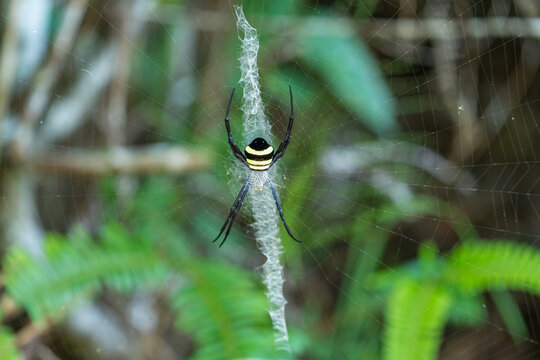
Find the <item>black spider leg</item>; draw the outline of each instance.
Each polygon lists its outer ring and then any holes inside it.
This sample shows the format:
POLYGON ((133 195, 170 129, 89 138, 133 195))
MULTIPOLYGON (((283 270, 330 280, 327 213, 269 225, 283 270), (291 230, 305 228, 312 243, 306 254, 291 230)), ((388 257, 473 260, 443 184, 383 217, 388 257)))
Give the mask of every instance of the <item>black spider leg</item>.
POLYGON ((216 242, 227 226, 227 228, 224 239, 222 241, 219 246, 220 247, 223 245, 229 234, 232 228, 235 218, 239 211, 245 199, 251 184, 249 177, 244 184, 233 204, 230 211, 228 216, 218 235, 212 242, 216 242))
POLYGON ((293 97, 291 85, 289 84, 290 95, 291 111, 290 117, 286 134, 284 138, 273 157, 270 167, 271 167, 283 156, 288 145, 290 141, 290 137, 293 125, 294 120, 293 105, 293 97))
POLYGON ((235 90, 235 88, 233 88, 229 101, 227 110, 225 118, 225 124, 228 135, 228 141, 235 157, 248 167, 250 167, 249 166, 244 155, 235 143, 233 139, 230 127, 229 118, 229 113, 233 97, 235 90))
POLYGON ((269 184, 273 194, 275 201, 276 206, 280 215, 282 221, 288 233, 291 238, 299 243, 301 243, 301 241, 295 238, 292 234, 285 220, 283 211, 281 206, 276 192, 272 183, 270 179, 268 177, 267 181, 269 184))

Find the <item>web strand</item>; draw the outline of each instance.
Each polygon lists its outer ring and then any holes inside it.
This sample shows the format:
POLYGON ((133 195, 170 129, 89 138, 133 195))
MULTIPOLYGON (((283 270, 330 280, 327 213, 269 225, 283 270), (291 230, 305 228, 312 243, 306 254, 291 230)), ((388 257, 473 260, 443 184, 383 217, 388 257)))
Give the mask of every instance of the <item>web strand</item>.
MULTIPOLYGON (((280 238, 279 222, 270 187, 266 185, 261 187, 256 187, 249 200, 249 205, 254 219, 252 225, 254 229, 258 247, 267 259, 263 266, 263 282, 267 288, 267 295, 269 303, 269 313, 273 323, 276 346, 280 349, 290 352, 288 341, 288 335, 285 317, 285 306, 287 302, 283 294, 283 268, 279 259, 283 249, 280 238)), ((244 86, 242 110, 244 114, 244 138, 249 141, 257 137, 270 138, 270 131, 271 127, 264 113, 264 108, 261 97, 260 92, 257 58, 259 43, 256 30, 247 21, 241 7, 235 6, 238 30, 244 35, 239 37, 241 42, 240 69, 242 74, 241 81, 244 86)), ((270 176, 267 172, 258 173, 252 172, 252 182, 265 184, 255 177, 270 176)), ((271 173, 275 174, 275 170, 271 173)))

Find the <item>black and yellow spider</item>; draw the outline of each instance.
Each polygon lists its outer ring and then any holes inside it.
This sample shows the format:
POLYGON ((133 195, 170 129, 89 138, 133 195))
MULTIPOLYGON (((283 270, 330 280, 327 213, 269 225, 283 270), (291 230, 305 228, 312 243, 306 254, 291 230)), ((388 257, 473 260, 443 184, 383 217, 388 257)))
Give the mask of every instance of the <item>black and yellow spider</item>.
POLYGON ((253 140, 245 149, 243 154, 233 140, 228 115, 235 90, 234 88, 229 100, 228 106, 225 118, 225 124, 228 135, 228 141, 235 157, 252 171, 246 180, 233 204, 228 216, 218 235, 212 242, 216 242, 226 228, 225 236, 219 247, 223 245, 230 232, 235 219, 246 197, 251 185, 254 185, 261 190, 265 182, 270 186, 276 205, 282 221, 290 237, 300 243, 292 234, 285 220, 283 211, 277 195, 268 173, 272 166, 283 156, 290 141, 290 137, 294 120, 293 109, 293 97, 291 87, 289 83, 291 108, 291 112, 286 135, 275 153, 273 147, 264 139, 259 137, 253 140))

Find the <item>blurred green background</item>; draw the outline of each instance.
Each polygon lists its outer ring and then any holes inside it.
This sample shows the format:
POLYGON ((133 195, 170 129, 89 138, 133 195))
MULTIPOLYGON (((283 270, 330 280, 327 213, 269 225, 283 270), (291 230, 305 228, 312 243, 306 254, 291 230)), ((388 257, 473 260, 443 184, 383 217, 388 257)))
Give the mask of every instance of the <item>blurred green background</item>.
MULTIPOLYGON (((540 110, 540 5, 534 0, 469 1, 409 0, 265 1, 95 0, 5 0, 0 5, 0 65, 1 227, 2 237, 0 359, 532 359, 540 357, 540 183, 538 114, 540 110), (294 91, 296 120, 290 145, 280 165, 278 188, 288 224, 303 244, 293 243, 283 229, 286 311, 292 353, 276 350, 259 268, 265 260, 256 247, 248 209, 243 208, 224 247, 212 244, 241 186, 223 123, 228 97, 239 78, 239 42, 232 4, 242 4, 248 20, 258 31, 260 43, 258 66, 265 111, 273 127, 275 148, 285 131, 288 119, 288 83, 294 91)), ((230 112, 234 135, 242 149, 241 96, 238 92, 230 112)))

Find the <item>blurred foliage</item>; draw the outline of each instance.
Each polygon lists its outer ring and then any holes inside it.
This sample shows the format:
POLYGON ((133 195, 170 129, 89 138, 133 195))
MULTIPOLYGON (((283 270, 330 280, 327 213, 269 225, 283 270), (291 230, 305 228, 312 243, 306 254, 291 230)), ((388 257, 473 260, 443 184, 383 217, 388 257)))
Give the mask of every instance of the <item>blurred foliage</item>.
MULTIPOLYGON (((439 347, 442 341, 442 333, 450 311, 463 313, 453 318, 472 317, 472 321, 485 320, 478 299, 484 291, 519 290, 540 294, 540 284, 537 274, 537 268, 540 263, 540 251, 532 247, 504 241, 481 242, 473 240, 465 240, 463 244, 453 251, 447 258, 436 257, 436 250, 426 245, 421 250, 424 254, 412 263, 400 268, 374 275, 376 286, 388 287, 391 291, 387 306, 383 353, 385 359, 436 359, 439 347), (472 304, 472 308, 453 306, 455 298, 461 298, 458 303, 468 302, 472 304)), ((512 298, 507 298, 508 303, 500 307, 505 317, 507 309, 515 307, 512 298)), ((519 312, 513 311, 514 322, 523 321, 519 312)), ((516 326, 510 324, 509 331, 512 333, 516 326)), ((521 335, 526 337, 526 333, 521 329, 521 335)))
MULTIPOLYGON (((273 348, 271 326, 265 312, 266 300, 252 275, 239 268, 210 260, 197 259, 191 248, 182 245, 169 249, 169 242, 183 243, 161 223, 162 217, 154 214, 167 214, 173 202, 164 197, 159 205, 145 196, 156 193, 154 187, 167 188, 167 179, 153 178, 141 188, 132 208, 127 209, 135 237, 117 223, 109 223, 101 229, 95 240, 80 228, 74 230, 66 237, 51 235, 46 242, 46 259, 36 259, 20 248, 11 248, 4 261, 6 286, 10 295, 27 309, 35 322, 51 319, 61 320, 74 306, 95 296, 102 286, 124 293, 140 289, 167 293, 180 331, 186 331, 194 337, 197 347, 190 359, 218 359, 243 357, 280 358, 273 348), (157 235, 151 229, 162 229, 157 235)), ((359 241, 350 254, 345 272, 350 280, 344 285, 332 332, 339 342, 332 338, 320 342, 318 346, 307 351, 315 358, 327 358, 333 354, 346 354, 366 358, 377 358, 381 348, 385 359, 435 359, 445 323, 451 321, 461 326, 473 326, 486 319, 480 298, 484 291, 508 289, 539 293, 540 289, 536 270, 540 260, 540 251, 528 246, 499 241, 485 242, 467 240, 449 255, 440 257, 433 243, 421 244, 419 258, 403 266, 374 273, 385 246, 385 231, 369 229, 373 223, 389 225, 401 219, 403 210, 412 217, 430 214, 439 204, 433 199, 419 197, 401 206, 391 205, 382 211, 386 216, 378 216, 371 210, 358 215, 352 234, 369 240, 359 241), (382 329, 375 313, 385 314, 386 325, 382 329), (371 290, 356 280, 368 277, 371 290), (376 340, 377 336, 383 339, 381 345, 376 340)), ((291 333, 302 331, 291 324, 291 333)))
POLYGON ((388 308, 386 312, 386 327, 384 341, 384 359, 436 359, 442 329, 449 305, 449 296, 445 287, 431 286, 421 286, 410 281, 406 281, 397 284, 393 294, 388 303, 388 308))
MULTIPOLYGON (((246 14, 260 33, 259 60, 262 94, 277 140, 283 134, 288 116, 287 84, 291 82, 295 97, 296 122, 290 146, 284 158, 280 188, 286 220, 303 241, 301 247, 284 236, 287 309, 292 355, 276 351, 264 291, 256 269, 264 261, 254 246, 246 210, 239 216, 225 247, 219 249, 211 244, 239 189, 222 120, 230 88, 238 81, 237 36, 228 4, 160 0, 143 33, 135 41, 128 92, 125 127, 127 145, 136 146, 159 142, 179 144, 211 157, 211 169, 174 176, 118 176, 57 179, 41 178, 39 200, 47 234, 41 259, 18 246, 7 248, 3 262, 5 291, 29 314, 31 324, 48 324, 53 328, 81 304, 111 296, 128 299, 143 290, 165 300, 156 311, 166 313, 174 324, 174 336, 162 320, 154 334, 186 345, 178 358, 201 359, 436 359, 447 334, 494 324, 493 317, 498 315, 517 349, 526 339, 537 345, 539 340, 514 293, 526 293, 533 303, 540 294, 540 251, 523 240, 528 218, 538 223, 538 213, 516 211, 516 228, 498 223, 497 216, 509 222, 506 206, 525 194, 530 202, 538 176, 533 170, 538 156, 515 143, 537 126, 535 121, 523 121, 502 133, 481 166, 433 166, 450 172, 452 180, 465 172, 476 176, 479 183, 463 188, 449 180, 448 184, 411 162, 374 156, 350 166, 349 173, 333 173, 324 162, 329 151, 370 143, 374 153, 397 148, 381 138, 397 138, 399 143, 425 147, 444 160, 450 143, 459 143, 451 134, 456 127, 441 110, 445 100, 431 80, 434 64, 422 62, 433 45, 427 40, 413 46, 421 60, 413 64, 401 48, 389 56, 387 47, 363 38, 355 25, 378 18, 397 19, 394 3, 375 1, 243 1, 246 14), (394 200, 388 191, 404 188, 401 201, 394 200), (387 188, 377 174, 392 180, 387 188), (525 190, 518 188, 522 178, 527 178, 525 190), (491 164, 505 164, 504 172, 491 164), (499 189, 499 181, 511 184, 499 189), (527 164, 527 170, 512 170, 527 164)), ((52 102, 64 100, 81 73, 95 61, 94 54, 119 34, 120 16, 103 1, 97 1, 87 13, 67 67, 55 90, 52 102)), ((102 127, 106 104, 98 103, 90 116, 93 124, 50 146, 57 149, 88 146, 102 148, 107 130, 102 127)), ((0 330, 0 359, 17 359, 17 322, 7 318, 0 330)), ((58 33, 65 6, 55 1, 44 40, 50 43, 58 33)), ((33 81, 17 81, 15 107, 20 107, 33 81)), ((239 99, 231 111, 233 132, 240 138, 239 99)), ((489 45, 506 51, 511 65, 519 57, 498 42, 489 45)), ((488 91, 505 85, 490 77, 488 91)), ((489 62, 503 61, 491 47, 489 62)), ((498 73, 482 63, 482 71, 498 73)), ((533 114, 535 99, 526 104, 533 114)), ((347 159, 336 157, 334 162, 347 164, 347 159)), ((108 91, 100 101, 107 103, 108 91)), ((127 2, 118 9, 128 10, 127 2)))
POLYGON ((303 30, 297 41, 303 44, 304 49, 301 53, 302 60, 317 72, 321 74, 321 77, 341 100, 346 107, 363 121, 370 130, 379 135, 387 136, 397 129, 394 108, 394 101, 385 83, 380 81, 382 77, 376 62, 368 51, 367 47, 352 36, 340 36, 348 31, 344 28, 328 29, 322 20, 319 24, 315 23, 303 30), (323 25, 331 34, 324 36, 315 35, 323 25), (332 37, 332 31, 340 35, 332 37))
POLYGON ((147 243, 131 237, 117 224, 110 224, 104 227, 100 244, 94 243, 90 236, 80 229, 74 230, 68 237, 69 241, 58 235, 51 235, 46 241, 46 262, 35 258, 21 248, 12 248, 5 258, 5 280, 9 293, 25 307, 35 321, 43 320, 47 316, 60 315, 82 298, 87 298, 95 294, 103 284, 119 291, 128 292, 143 284, 157 284, 164 283, 167 273, 147 243))
POLYGON ((14 335, 11 330, 10 330, 5 327, 0 327, 0 358, 4 360, 18 360, 22 359, 22 358, 16 345, 14 335))
POLYGON ((271 325, 265 314, 265 299, 254 279, 248 272, 231 266, 203 260, 189 261, 167 256, 159 246, 151 243, 149 238, 141 239, 130 235, 118 224, 113 223, 105 226, 95 242, 79 228, 64 239, 59 236, 50 236, 46 243, 47 250, 46 259, 35 259, 19 248, 12 248, 5 259, 6 286, 11 296, 28 310, 33 320, 37 322, 53 318, 59 320, 81 301, 91 299, 102 286, 121 292, 133 292, 136 288, 168 293, 171 308, 176 311, 176 322, 180 329, 193 334, 198 349, 189 359, 212 359, 237 358, 253 356, 265 358, 274 357, 271 325))

